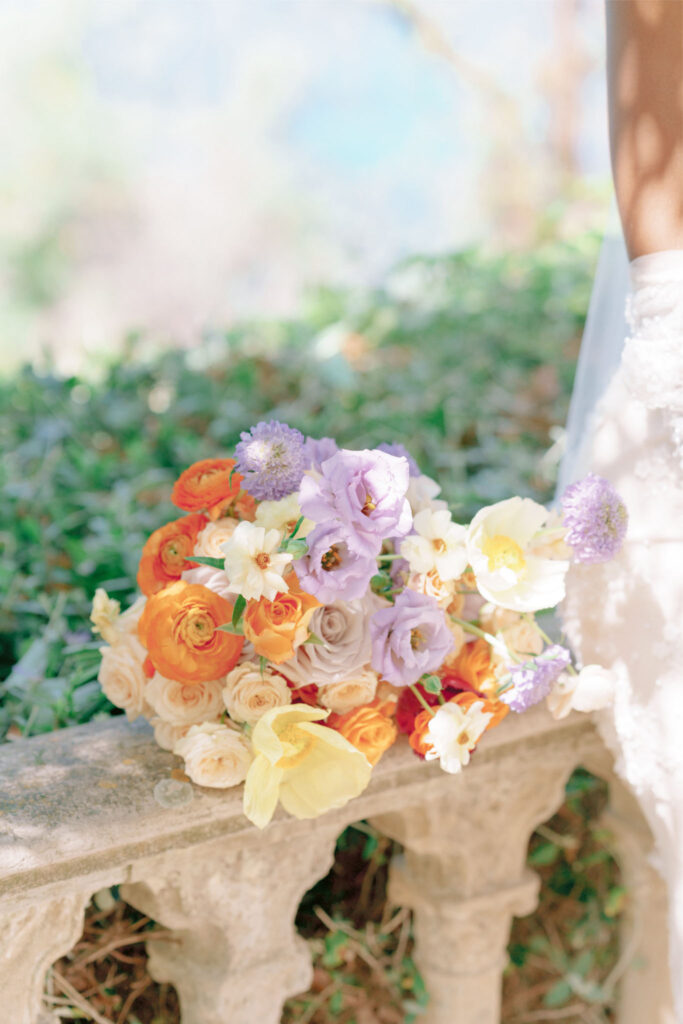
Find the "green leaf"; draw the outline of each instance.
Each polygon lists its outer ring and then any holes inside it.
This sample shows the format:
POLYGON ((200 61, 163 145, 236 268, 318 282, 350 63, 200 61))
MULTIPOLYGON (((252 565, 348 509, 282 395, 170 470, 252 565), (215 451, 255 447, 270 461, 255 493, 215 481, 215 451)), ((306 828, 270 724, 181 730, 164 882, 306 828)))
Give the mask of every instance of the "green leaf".
POLYGON ((244 634, 241 624, 234 626, 231 621, 230 623, 225 623, 217 627, 218 630, 226 632, 230 634, 235 635, 243 636, 244 634))
POLYGON ((285 553, 292 554, 295 560, 304 557, 308 551, 308 546, 305 539, 293 539, 285 538, 280 545, 280 551, 285 553))
POLYGON ((556 1008, 561 1006, 567 1002, 572 996, 573 992, 571 986, 563 979, 556 983, 545 995, 543 1001, 544 1005, 549 1008, 556 1008))
POLYGON ((608 892, 603 909, 604 914, 610 918, 619 916, 623 911, 626 898, 626 889, 620 886, 613 886, 608 892))
POLYGON ((560 848, 553 843, 547 842, 539 845, 530 853, 528 859, 531 864, 542 866, 552 865, 556 860, 560 852, 560 848))
POLYGON ((262 679, 264 676, 265 670, 267 666, 268 662, 267 658, 261 655, 259 659, 260 672, 262 679))
POLYGON ((236 599, 233 609, 232 622, 233 627, 237 627, 241 619, 247 604, 246 600, 242 594, 239 594, 236 599))
POLYGON ((223 569, 225 568, 225 563, 224 559, 205 556, 192 555, 189 561, 214 568, 223 569))
POLYGON ((326 646, 325 642, 314 633, 310 632, 308 636, 304 642, 304 644, 310 644, 315 645, 326 646))
POLYGON ((441 693, 442 687, 442 681, 437 675, 428 675, 427 676, 423 676, 420 682, 426 692, 433 694, 441 693))

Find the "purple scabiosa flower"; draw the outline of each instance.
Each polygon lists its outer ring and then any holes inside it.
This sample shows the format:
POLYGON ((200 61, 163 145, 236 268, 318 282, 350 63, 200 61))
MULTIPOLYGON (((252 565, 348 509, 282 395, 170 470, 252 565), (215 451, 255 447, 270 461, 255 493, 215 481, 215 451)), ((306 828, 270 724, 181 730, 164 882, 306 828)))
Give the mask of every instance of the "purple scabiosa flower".
POLYGON ((352 600, 362 597, 368 589, 371 578, 377 573, 377 562, 372 556, 360 554, 349 549, 345 536, 338 523, 320 524, 307 536, 308 553, 293 564, 301 588, 316 597, 322 604, 326 605, 338 600, 352 600))
POLYGON ((297 430, 274 420, 267 423, 262 420, 248 432, 241 432, 241 440, 236 447, 237 471, 244 476, 244 489, 257 500, 279 500, 296 491, 301 483, 306 464, 303 435, 297 430))
POLYGON ((621 549, 628 525, 628 513, 622 500, 610 482, 595 474, 591 473, 567 488, 562 497, 563 522, 567 530, 564 541, 574 549, 575 561, 590 565, 605 562, 616 556, 621 549))
POLYGON ((351 451, 342 449, 321 464, 321 477, 304 476, 299 493, 299 501, 303 515, 317 523, 336 523, 343 530, 349 549, 360 555, 375 557, 381 549, 382 541, 388 537, 404 537, 412 526, 412 514, 406 496, 409 480, 408 460, 374 450, 351 451))
POLYGON ((406 686, 416 683, 424 673, 436 671, 454 647, 454 638, 446 623, 445 614, 432 597, 406 589, 397 598, 394 604, 376 612, 371 619, 372 654, 371 665, 384 679, 396 686, 406 686))
POLYGON ((538 703, 548 695, 557 679, 570 663, 569 650, 557 644, 548 647, 539 655, 525 662, 515 665, 511 671, 512 688, 503 693, 499 699, 509 705, 512 711, 521 713, 538 703))
POLYGON ((326 437, 318 439, 307 437, 304 446, 307 469, 311 469, 318 473, 321 473, 321 466, 323 462, 334 455, 339 449, 337 443, 332 438, 326 437))
POLYGON ((395 442, 396 443, 383 443, 377 446, 377 450, 399 457, 403 457, 407 459, 409 467, 409 472, 411 477, 419 477, 421 472, 417 463, 408 450, 403 444, 395 442))

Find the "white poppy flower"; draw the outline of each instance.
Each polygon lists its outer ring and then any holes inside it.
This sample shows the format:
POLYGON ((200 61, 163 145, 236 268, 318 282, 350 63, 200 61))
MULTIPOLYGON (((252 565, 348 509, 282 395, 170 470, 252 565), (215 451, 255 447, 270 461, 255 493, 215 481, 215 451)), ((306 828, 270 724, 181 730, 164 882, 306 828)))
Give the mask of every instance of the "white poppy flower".
MULTIPOLYGON (((296 492, 279 500, 265 501, 260 502, 257 508, 255 518, 255 524, 269 530, 275 529, 290 534, 302 515, 297 494, 296 492)), ((315 525, 311 520, 304 518, 296 534, 297 538, 305 538, 315 525)))
POLYGON ((467 532, 466 544, 469 562, 475 574, 478 590, 489 601, 502 607, 517 611, 534 611, 555 606, 563 599, 565 591, 565 578, 569 565, 568 561, 541 557, 533 552, 549 513, 543 506, 528 498, 514 497, 482 509, 474 518, 467 532))

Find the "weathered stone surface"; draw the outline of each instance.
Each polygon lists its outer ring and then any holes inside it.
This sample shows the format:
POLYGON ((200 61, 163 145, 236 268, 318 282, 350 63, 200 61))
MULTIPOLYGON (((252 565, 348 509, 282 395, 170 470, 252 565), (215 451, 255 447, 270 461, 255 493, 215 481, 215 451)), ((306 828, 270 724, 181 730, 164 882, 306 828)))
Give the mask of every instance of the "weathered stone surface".
MULTIPOLYGON (((154 786, 182 762, 158 748, 148 727, 121 718, 66 730, 0 747, 0 898, 34 892, 37 888, 112 870, 167 850, 185 848, 215 837, 231 837, 236 847, 265 844, 309 833, 311 824, 288 818, 280 808, 266 832, 259 833, 242 814, 242 787, 227 791, 209 790, 193 786, 193 801, 183 807, 163 807, 154 799, 154 786)), ((567 745, 594 734, 591 722, 578 716, 557 723, 540 709, 523 716, 512 716, 485 737, 469 769, 459 777, 446 776, 437 764, 420 762, 403 741, 396 744, 378 764, 368 790, 344 809, 328 814, 324 821, 342 828, 345 823, 400 806, 414 794, 419 802, 428 793, 468 786, 475 767, 497 757, 497 750, 526 741, 529 747, 549 732, 567 745)))
MULTIPOLYGON (((173 982, 180 993, 184 1024, 277 1024, 283 998, 307 987, 311 969, 306 950, 292 929, 299 898, 329 867, 336 837, 347 823, 366 817, 406 845, 404 860, 395 864, 391 882, 394 901, 412 906, 416 913, 417 958, 433 998, 425 1024, 495 1024, 499 1018, 500 980, 511 916, 531 911, 539 882, 524 866, 529 833, 560 804, 565 776, 581 762, 608 776, 610 763, 588 717, 574 716, 556 723, 540 707, 522 717, 513 715, 485 737, 467 770, 456 778, 418 760, 402 741, 381 760, 365 793, 344 808, 312 822, 292 820, 279 810, 267 829, 259 833, 242 814, 242 788, 225 792, 189 787, 190 801, 181 806, 161 806, 153 791, 181 762, 155 745, 150 729, 119 718, 0 747, 0 987, 12 1024, 39 1024, 41 987, 47 966, 73 944, 80 931, 83 908, 91 892, 121 882, 126 897, 173 932, 169 941, 149 942, 153 976, 173 982)), ((671 1024, 663 1000, 667 981, 656 936, 664 908, 647 902, 650 883, 643 842, 630 840, 622 827, 620 839, 644 930, 639 952, 656 953, 644 978, 649 991, 640 1001, 654 1024, 671 1024)), ((623 991, 638 984, 625 964, 623 991)), ((619 803, 620 820, 633 818, 632 809, 619 803)))

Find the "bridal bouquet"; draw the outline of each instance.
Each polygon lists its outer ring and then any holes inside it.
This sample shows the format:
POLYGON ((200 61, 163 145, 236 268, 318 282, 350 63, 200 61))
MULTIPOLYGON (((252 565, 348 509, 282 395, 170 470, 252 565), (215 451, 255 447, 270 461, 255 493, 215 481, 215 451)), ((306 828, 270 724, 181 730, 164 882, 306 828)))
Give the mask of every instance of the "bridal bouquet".
POLYGON ((618 552, 626 529, 626 509, 608 482, 593 475, 567 489, 560 512, 552 512, 529 498, 513 497, 480 510, 468 526, 454 521, 436 482, 423 474, 406 450, 397 444, 359 451, 339 449, 333 440, 304 438, 298 431, 273 420, 242 434, 234 458, 201 460, 180 474, 171 498, 184 515, 154 531, 143 547, 137 579, 142 595, 124 614, 102 589, 96 593, 91 620, 105 642, 99 678, 106 696, 132 719, 141 714, 150 720, 158 743, 183 758, 188 778, 200 786, 227 788, 244 782, 244 814, 261 829, 269 822, 279 801, 291 815, 308 819, 343 804, 366 788, 374 765, 402 732, 419 758, 438 760, 445 772, 460 773, 486 730, 545 699, 556 716, 603 706, 610 698, 610 677, 597 665, 574 670, 568 649, 548 639, 533 615, 560 603, 570 561, 596 562, 618 552))

